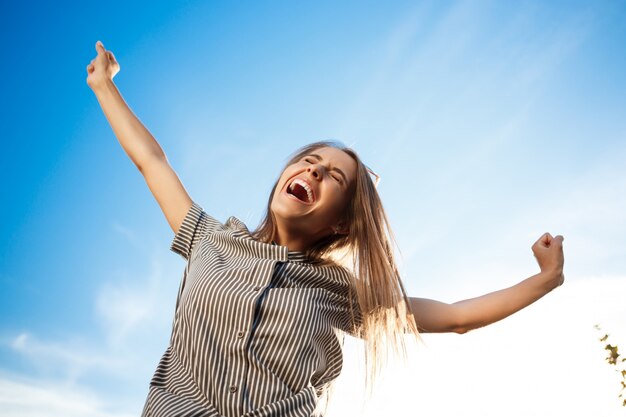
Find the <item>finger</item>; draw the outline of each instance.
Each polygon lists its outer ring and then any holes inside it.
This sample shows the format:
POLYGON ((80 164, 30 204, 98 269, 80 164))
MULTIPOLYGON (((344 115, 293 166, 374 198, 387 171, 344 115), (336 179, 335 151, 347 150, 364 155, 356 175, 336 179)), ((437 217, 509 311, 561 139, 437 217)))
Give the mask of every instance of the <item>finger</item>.
POLYGON ((98 55, 103 54, 106 52, 104 47, 101 41, 98 40, 96 43, 96 50, 98 53, 98 55))
POLYGON ((556 235, 554 239, 553 244, 557 246, 562 247, 564 238, 563 237, 562 235, 556 235))
POLYGON ((547 246, 548 245, 549 245, 552 240, 552 236, 548 232, 544 233, 540 239, 543 244, 547 246))
POLYGON ((106 53, 109 60, 109 61, 114 62, 115 62, 115 58, 112 52, 111 51, 107 51, 106 53))

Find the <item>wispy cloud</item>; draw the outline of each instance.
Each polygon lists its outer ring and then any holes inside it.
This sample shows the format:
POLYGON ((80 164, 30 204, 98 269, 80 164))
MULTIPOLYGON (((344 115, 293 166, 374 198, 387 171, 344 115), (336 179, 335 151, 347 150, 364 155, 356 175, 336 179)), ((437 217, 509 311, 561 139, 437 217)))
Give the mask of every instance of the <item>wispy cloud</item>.
POLYGON ((79 378, 90 372, 106 373, 120 372, 125 368, 119 358, 109 355, 95 347, 86 347, 80 341, 70 340, 46 342, 40 340, 35 336, 25 331, 10 340, 8 346, 16 353, 27 359, 30 364, 41 374, 56 377, 71 384, 79 378))
POLYGON ((0 380, 0 414, 10 416, 86 416, 103 417, 124 416, 122 412, 113 412, 109 406, 125 412, 141 403, 146 388, 158 356, 165 348, 165 337, 171 324, 171 316, 176 285, 174 279, 169 283, 162 283, 164 265, 157 254, 149 257, 151 268, 143 277, 132 277, 127 273, 116 271, 114 276, 100 286, 94 297, 94 322, 102 332, 94 332, 95 338, 86 339, 85 335, 73 334, 50 340, 43 340, 31 331, 24 331, 12 336, 4 337, 2 345, 28 365, 28 371, 21 376, 8 376, 0 380), (92 393, 102 380, 115 381, 129 387, 111 398, 109 389, 97 396, 92 393), (154 363, 146 361, 146 357, 153 357, 154 363), (165 304, 172 308, 162 308, 165 304))
POLYGON ((0 407, 3 417, 127 417, 134 415, 121 412, 108 411, 106 404, 103 400, 92 392, 72 386, 59 386, 58 382, 50 381, 27 380, 23 379, 17 380, 5 376, 0 378, 0 407))
POLYGON ((459 225, 452 214, 450 222, 423 223, 419 236, 399 242, 407 270, 408 286, 425 292, 435 291, 424 296, 441 297, 454 302, 456 297, 468 297, 510 285, 539 271, 530 246, 545 232, 564 235, 565 274, 567 280, 578 279, 587 276, 613 276, 622 274, 626 269, 626 216, 626 172, 621 161, 626 157, 626 150, 614 148, 611 155, 606 155, 581 170, 576 177, 568 177, 567 182, 557 184, 553 187, 538 187, 531 200, 509 213, 498 223, 490 219, 479 219, 481 236, 470 235, 458 237, 459 225), (431 271, 425 269, 430 265, 419 265, 423 251, 432 250, 433 246, 442 247, 441 253, 433 255, 447 261, 438 263, 430 259, 431 271))
POLYGON ((543 203, 529 205, 511 225, 510 237, 542 233, 546 231, 565 235, 566 269, 581 275, 606 274, 618 274, 626 270, 626 215, 626 169, 623 164, 626 153, 626 148, 613 147, 610 152, 583 168, 578 176, 569 180, 567 184, 558 184, 558 188, 536 197, 543 203))
POLYGON ((163 276, 163 264, 156 256, 151 258, 151 269, 144 278, 131 276, 131 274, 117 274, 127 276, 126 279, 105 282, 100 288, 96 297, 95 306, 98 320, 105 332, 105 337, 110 348, 115 349, 121 349, 127 341, 128 336, 134 334, 138 329, 153 328, 164 320, 166 312, 171 312, 161 307, 172 298, 163 292, 165 288, 162 284, 163 276))
POLYGON ((437 15, 440 9, 424 3, 412 10, 392 29, 376 51, 378 58, 370 70, 371 75, 367 84, 360 88, 339 129, 340 137, 361 137, 360 146, 385 142, 383 152, 378 152, 379 162, 396 162, 398 149, 418 155, 423 149, 430 150, 443 138, 456 138, 447 151, 464 157, 448 159, 454 163, 444 167, 437 164, 434 178, 449 170, 455 171, 457 161, 464 161, 465 152, 482 148, 482 140, 493 146, 495 134, 498 142, 513 138, 514 134, 500 134, 512 123, 523 118, 528 109, 545 91, 545 85, 563 62, 576 51, 593 27, 593 19, 582 13, 563 13, 559 22, 547 30, 536 20, 543 14, 536 10, 532 13, 521 7, 496 17, 493 4, 457 2, 437 15), (462 137, 471 137, 471 143, 462 143, 462 137))
POLYGON ((117 222, 113 222, 112 226, 114 230, 115 231, 125 237, 127 241, 134 245, 137 245, 137 240, 136 233, 133 229, 128 228, 117 222))

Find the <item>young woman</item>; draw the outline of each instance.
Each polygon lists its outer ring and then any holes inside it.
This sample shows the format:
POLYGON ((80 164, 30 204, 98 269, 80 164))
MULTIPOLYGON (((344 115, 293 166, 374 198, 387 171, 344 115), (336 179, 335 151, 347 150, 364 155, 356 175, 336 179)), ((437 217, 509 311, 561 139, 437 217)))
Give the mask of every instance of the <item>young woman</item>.
POLYGON ((369 170, 353 150, 332 142, 317 142, 299 149, 286 164, 270 195, 265 218, 253 233, 235 216, 222 223, 210 216, 188 195, 156 140, 132 113, 112 81, 120 68, 113 54, 97 42, 97 55, 87 67, 87 84, 93 90, 119 142, 144 177, 174 233, 171 249, 187 261, 178 294, 171 339, 152 379, 142 416, 210 416, 214 417, 309 416, 322 413, 322 400, 339 374, 342 366, 342 335, 346 333, 365 340, 368 387, 381 368, 390 349, 404 350, 405 335, 419 336, 419 332, 464 332, 496 322, 527 306, 563 283, 563 237, 545 233, 531 246, 541 271, 509 288, 452 304, 407 296, 394 262, 391 231, 369 170), (352 260, 351 268, 343 267, 337 260, 340 253, 352 260))

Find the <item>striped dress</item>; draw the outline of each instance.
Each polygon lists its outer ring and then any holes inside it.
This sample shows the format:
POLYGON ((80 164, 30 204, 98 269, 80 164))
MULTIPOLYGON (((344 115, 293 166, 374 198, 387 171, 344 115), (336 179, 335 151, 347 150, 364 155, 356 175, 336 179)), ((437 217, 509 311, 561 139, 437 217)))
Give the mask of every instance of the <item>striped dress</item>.
POLYGON ((342 344, 344 332, 359 337, 360 316, 356 307, 353 316, 351 306, 355 300, 352 274, 344 267, 309 261, 302 252, 290 252, 287 247, 259 242, 253 238, 244 223, 232 216, 223 224, 209 215, 194 201, 170 247, 187 261, 178 293, 170 343, 160 361, 151 381, 142 416, 247 417, 311 417, 320 396, 331 382, 339 376, 342 365, 342 344))

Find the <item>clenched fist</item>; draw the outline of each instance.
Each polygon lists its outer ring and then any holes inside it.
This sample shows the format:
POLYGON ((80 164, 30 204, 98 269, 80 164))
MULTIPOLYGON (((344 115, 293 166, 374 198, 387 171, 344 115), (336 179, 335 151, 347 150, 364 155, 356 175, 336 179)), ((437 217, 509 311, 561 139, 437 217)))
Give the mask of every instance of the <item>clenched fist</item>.
POLYGON ((562 285, 564 281, 563 268, 564 263, 563 246, 563 236, 559 235, 554 237, 549 233, 545 233, 532 245, 532 250, 542 272, 550 272, 553 277, 553 281, 552 284, 556 287, 562 285))
POLYGON ((92 90, 94 90, 113 78, 120 71, 120 66, 112 52, 106 50, 101 42, 97 40, 96 45, 97 56, 87 65, 87 83, 92 90))

